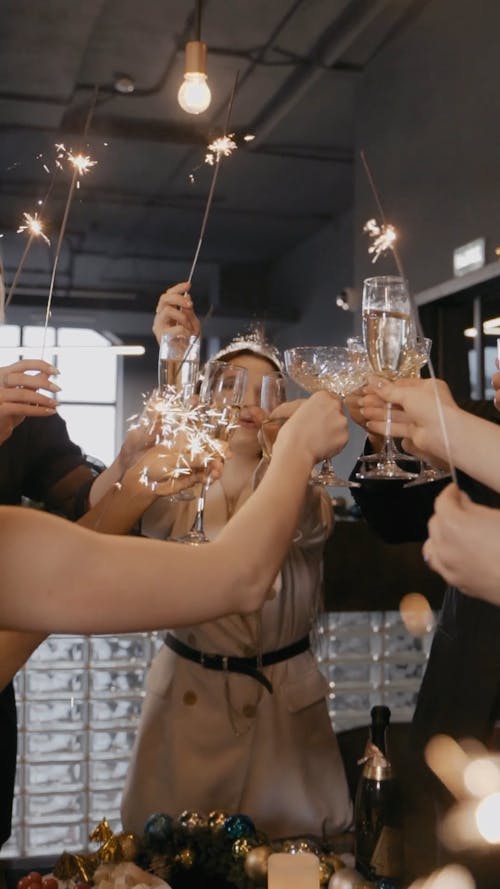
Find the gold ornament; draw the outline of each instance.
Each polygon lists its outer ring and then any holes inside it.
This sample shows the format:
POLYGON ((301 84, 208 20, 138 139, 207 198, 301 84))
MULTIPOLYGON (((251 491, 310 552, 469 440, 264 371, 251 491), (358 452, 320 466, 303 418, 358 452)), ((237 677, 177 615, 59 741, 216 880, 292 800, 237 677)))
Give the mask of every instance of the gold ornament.
POLYGON ((232 847, 232 854, 235 859, 246 858, 247 854, 253 849, 254 845, 252 841, 245 837, 239 838, 234 841, 232 847))
POLYGON ((326 886, 329 881, 333 871, 329 863, 321 857, 319 861, 319 868, 320 886, 326 886))
POLYGON ((253 880, 257 880, 264 879, 267 875, 269 855, 272 853, 272 848, 266 845, 262 845, 254 848, 249 851, 245 860, 244 867, 245 872, 248 877, 253 880))
POLYGON ((192 850, 188 848, 183 848, 179 853, 175 855, 174 860, 176 863, 187 869, 192 868, 194 861, 194 855, 192 850))
POLYGON ((318 855, 318 857, 320 853, 318 845, 313 841, 302 838, 290 840, 285 840, 282 845, 282 852, 290 854, 302 854, 306 853, 318 855))
POLYGON ((139 838, 135 833, 123 832, 118 835, 119 844, 123 861, 134 861, 137 857, 139 853, 141 844, 139 838))
POLYGON ((224 823, 228 816, 226 812, 215 810, 208 813, 207 824, 212 830, 217 831, 221 829, 224 823))
POLYGON ((339 856, 332 853, 325 853, 321 855, 321 859, 325 861, 329 865, 333 872, 336 872, 346 866, 345 863, 339 856))
POLYGON ((197 812, 186 810, 179 815, 178 822, 180 825, 188 830, 193 830, 207 825, 207 820, 205 816, 197 812))
POLYGON ((54 870, 54 876, 58 879, 66 882, 72 880, 91 883, 93 875, 99 863, 97 856, 93 854, 86 856, 63 852, 56 863, 54 870))

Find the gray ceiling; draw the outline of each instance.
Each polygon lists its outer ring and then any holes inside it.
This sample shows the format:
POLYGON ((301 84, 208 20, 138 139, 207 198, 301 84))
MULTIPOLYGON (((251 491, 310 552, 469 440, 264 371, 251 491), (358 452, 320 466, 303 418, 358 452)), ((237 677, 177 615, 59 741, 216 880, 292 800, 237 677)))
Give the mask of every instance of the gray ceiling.
POLYGON ((27 236, 15 233, 25 210, 33 214, 53 183, 43 210, 52 247, 37 239, 28 255, 14 300, 18 304, 46 301, 57 236, 72 175, 64 169, 53 178, 44 168, 54 169, 54 143, 61 141, 75 151, 82 149, 98 162, 81 183, 72 203, 56 281, 56 299, 79 306, 149 310, 166 284, 187 277, 196 245, 212 171, 203 161, 207 142, 223 130, 227 105, 237 70, 240 79, 229 126, 238 138, 250 131, 256 138, 222 162, 213 205, 195 279, 197 290, 209 304, 215 291, 260 285, 265 267, 346 209, 352 202, 356 83, 367 63, 398 30, 409 26, 425 0, 204 0, 201 37, 208 43, 208 73, 213 99, 209 110, 196 118, 184 113, 175 101, 183 70, 183 46, 194 37, 195 0, 3 0, 0 34, 0 233, 7 284, 13 279, 27 236), (113 87, 118 74, 126 74, 135 81, 135 93, 121 96, 113 87), (82 135, 98 86, 87 139, 82 135))

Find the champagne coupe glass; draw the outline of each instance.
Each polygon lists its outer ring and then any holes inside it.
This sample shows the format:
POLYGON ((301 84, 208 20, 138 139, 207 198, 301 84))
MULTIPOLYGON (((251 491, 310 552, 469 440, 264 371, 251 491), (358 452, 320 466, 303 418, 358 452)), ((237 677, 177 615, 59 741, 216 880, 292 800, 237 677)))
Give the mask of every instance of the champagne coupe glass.
MULTIPOLYGON (((347 396, 362 386, 370 369, 367 361, 361 350, 335 346, 322 349, 322 358, 321 377, 324 382, 324 387, 332 394, 339 398, 343 404, 347 396)), ((316 483, 340 487, 360 487, 359 483, 338 478, 331 461, 324 461, 320 471, 315 477, 316 483)))
MULTIPOLYGON (((227 441, 237 424, 239 411, 247 383, 247 372, 245 368, 222 361, 209 361, 206 366, 200 392, 200 403, 204 406, 203 419, 204 428, 211 438, 220 441, 227 441)), ((206 496, 211 480, 207 479, 202 486, 198 502, 196 515, 191 529, 184 536, 175 539, 179 542, 195 545, 210 542, 204 531, 203 522, 206 496)))
MULTIPOLYGON (((402 367, 411 333, 411 306, 407 285, 403 278, 392 276, 380 276, 366 279, 364 283, 362 308, 363 328, 363 337, 370 364, 374 373, 393 381, 402 375, 402 367)), ((387 404, 386 413, 386 427, 382 451, 373 469, 365 469, 358 473, 357 477, 363 479, 395 479, 408 481, 414 478, 415 474, 402 469, 397 465, 396 459, 398 455, 391 433, 391 404, 387 404)))
MULTIPOLYGON (((330 358, 333 362, 332 351, 333 347, 320 347, 297 347, 285 351, 285 363, 288 374, 293 381, 310 393, 324 389, 338 395, 334 390, 332 381, 334 377, 333 367, 328 364, 330 358)), ((339 478, 328 459, 324 459, 318 472, 314 473, 311 478, 312 483, 327 486, 344 487, 359 486, 357 482, 352 482, 339 478)), ((335 386, 342 387, 338 379, 342 373, 346 378, 350 372, 354 373, 354 366, 349 360, 346 349, 344 351, 344 366, 342 370, 338 369, 335 386)), ((359 386, 362 382, 357 382, 355 388, 359 386)), ((344 378, 344 385, 347 385, 344 378)))
POLYGON ((286 417, 277 417, 271 418, 270 416, 276 408, 287 400, 286 387, 286 376, 278 370, 264 375, 262 378, 261 389, 261 407, 265 415, 261 428, 261 439, 264 458, 268 461, 271 459, 272 449, 280 429, 286 420, 286 417))

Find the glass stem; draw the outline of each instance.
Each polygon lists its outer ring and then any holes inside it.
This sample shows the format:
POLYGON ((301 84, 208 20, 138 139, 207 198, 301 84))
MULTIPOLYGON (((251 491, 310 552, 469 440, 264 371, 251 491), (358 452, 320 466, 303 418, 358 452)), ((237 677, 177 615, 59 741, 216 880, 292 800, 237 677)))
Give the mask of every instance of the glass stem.
POLYGON ((395 463, 395 454, 394 441, 391 433, 392 425, 392 403, 388 402, 386 406, 386 417, 384 438, 384 442, 382 450, 383 460, 384 463, 388 462, 395 463))
POLYGON ((209 486, 209 482, 208 480, 203 483, 198 500, 196 515, 191 530, 204 534, 204 527, 203 527, 206 496, 209 486))

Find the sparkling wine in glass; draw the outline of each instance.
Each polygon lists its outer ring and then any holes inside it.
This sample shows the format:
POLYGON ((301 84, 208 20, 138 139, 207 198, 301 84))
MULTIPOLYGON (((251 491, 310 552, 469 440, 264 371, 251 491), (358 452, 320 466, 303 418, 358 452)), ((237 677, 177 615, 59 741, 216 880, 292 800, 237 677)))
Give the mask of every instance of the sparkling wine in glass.
POLYGON ((187 402, 194 396, 199 372, 199 348, 200 344, 199 337, 166 333, 161 338, 159 354, 158 373, 159 390, 165 395, 169 392, 181 392, 187 402))
MULTIPOLYGON (((293 381, 310 393, 321 390, 327 390, 341 398, 345 397, 347 390, 352 391, 360 386, 364 377, 356 371, 354 364, 349 360, 346 348, 342 350, 342 362, 335 363, 334 356, 334 347, 318 346, 314 347, 297 347, 285 351, 285 363, 288 374, 293 381), (356 372, 356 382, 349 388, 349 377, 354 378, 356 372), (344 396, 337 390, 343 390, 344 396)), ((324 486, 347 487, 359 487, 358 483, 339 478, 329 460, 325 459, 322 463, 320 469, 312 475, 311 482, 324 486)))
MULTIPOLYGON (((237 425, 240 407, 247 383, 247 372, 245 368, 222 361, 209 361, 205 367, 200 393, 200 402, 204 409, 201 416, 205 431, 213 440, 227 442, 237 425)), ((176 538, 177 542, 196 545, 210 541, 205 533, 203 521, 206 497, 210 482, 208 478, 202 486, 198 502, 196 515, 191 529, 182 537, 176 538)))
MULTIPOLYGON (((412 333, 411 306, 407 285, 403 278, 392 276, 380 276, 366 279, 364 283, 362 308, 363 338, 371 368, 377 374, 393 381, 403 375, 406 350, 412 333)), ((388 479, 411 480, 416 475, 400 468, 396 461, 398 454, 391 433, 391 404, 387 404, 386 415, 386 426, 383 446, 374 468, 361 470, 356 477, 363 479, 388 479)))
POLYGON ((261 439, 264 457, 268 462, 271 458, 272 450, 279 432, 287 417, 272 417, 271 415, 276 408, 287 400, 286 385, 286 376, 278 370, 264 375, 262 378, 261 389, 261 407, 265 415, 261 427, 261 439))

